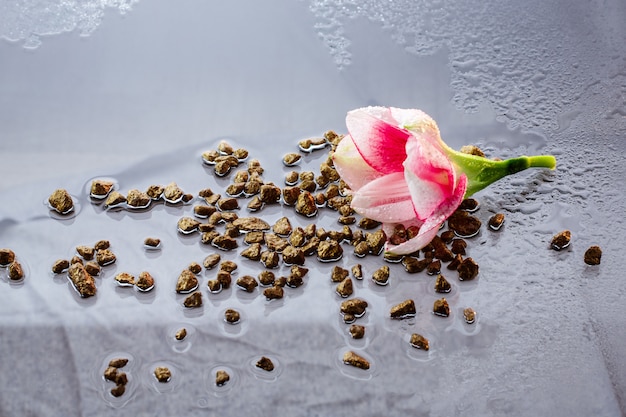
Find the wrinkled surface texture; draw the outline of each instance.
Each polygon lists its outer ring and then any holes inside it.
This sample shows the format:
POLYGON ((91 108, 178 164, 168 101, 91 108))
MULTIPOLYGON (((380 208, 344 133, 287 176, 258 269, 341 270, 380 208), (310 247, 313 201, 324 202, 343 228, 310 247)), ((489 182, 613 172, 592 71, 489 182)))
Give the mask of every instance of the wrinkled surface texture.
MULTIPOLYGON (((0 4, 0 248, 12 248, 27 275, 24 283, 10 283, 0 268, 0 416, 212 415, 387 416, 621 416, 626 412, 626 289, 623 254, 626 108, 626 4, 621 0, 560 2, 552 1, 321 0, 237 1, 84 1, 27 0, 0 4), (363 263, 364 280, 354 280, 354 296, 367 300, 367 313, 355 323, 366 326, 364 339, 352 340, 338 310, 342 300, 330 279, 332 266, 307 259, 303 286, 285 289, 285 298, 270 302, 232 286, 218 294, 209 294, 205 286, 216 270, 199 275, 203 307, 187 310, 174 290, 179 271, 214 251, 175 229, 178 218, 193 215, 191 206, 157 206, 150 210, 104 212, 87 198, 91 178, 113 178, 122 192, 175 181, 185 192, 226 188, 201 162, 200 155, 226 137, 235 147, 244 147, 267 168, 263 178, 281 185, 288 170, 280 158, 297 150, 297 141, 332 129, 345 134, 345 115, 349 110, 372 105, 422 109, 436 120, 446 143, 457 150, 466 143, 480 146, 488 156, 506 158, 523 154, 554 154, 559 161, 556 171, 530 170, 502 180, 473 196, 482 204, 475 214, 486 225, 491 214, 503 212, 507 220, 499 233, 484 229, 467 243, 467 253, 481 266, 478 277, 466 283, 448 275, 450 318, 433 316, 434 277, 422 273, 409 276, 399 264, 391 264, 388 286, 372 284, 371 274, 385 262, 373 255, 359 260, 348 249, 337 264, 348 270, 357 262, 363 263), (81 300, 64 279, 48 272, 57 258, 71 258, 76 245, 91 245, 107 238, 118 260, 96 278, 97 296, 81 300), (77 200, 76 215, 62 222, 50 215, 44 201, 56 188, 65 188, 77 200), (125 394, 116 399, 107 394, 114 385, 101 378, 110 358, 127 357, 125 394), (146 269, 155 278, 155 290, 146 294, 115 285, 114 276, 123 271, 137 276, 146 269), (408 299, 415 300, 416 316, 403 320, 390 320, 389 309, 408 299), (371 362, 367 371, 342 365, 344 352, 353 351, 371 362), (548 248, 553 234, 570 229, 571 246, 558 252, 548 248), (583 252, 594 244, 603 248, 601 265, 585 266, 583 252), (424 355, 407 343, 414 332, 429 338, 430 351, 424 355), (166 366, 173 373, 169 383, 157 383, 152 372, 166 366), (223 320, 226 308, 241 312, 241 323, 232 326, 223 320), (161 238, 161 250, 148 252, 142 245, 146 237, 161 238), (276 366, 271 374, 254 366, 265 355, 276 366), (476 323, 467 326, 462 319, 465 306, 476 310, 476 323), (230 374, 228 385, 215 387, 216 370, 230 374), (188 331, 183 342, 173 337, 182 327, 188 331)), ((220 252, 223 258, 240 264, 232 279, 259 273, 258 265, 233 252, 220 252)), ((294 228, 310 221, 276 205, 260 212, 271 223, 288 214, 294 228)), ((321 210, 315 222, 324 227, 341 229, 328 211, 321 210)), ((324 157, 305 156, 298 170, 316 169, 324 157)), ((287 276, 290 268, 282 266, 275 276, 287 276)))

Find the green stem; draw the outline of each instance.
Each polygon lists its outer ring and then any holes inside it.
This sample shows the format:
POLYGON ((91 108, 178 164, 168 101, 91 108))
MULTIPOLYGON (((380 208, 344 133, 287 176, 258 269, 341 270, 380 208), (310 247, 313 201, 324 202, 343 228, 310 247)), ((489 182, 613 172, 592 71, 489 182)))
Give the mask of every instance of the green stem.
POLYGON ((460 171, 465 173, 468 178, 468 185, 465 197, 468 197, 481 190, 496 181, 506 176, 511 175, 532 167, 554 169, 556 166, 556 160, 552 155, 527 156, 523 156, 501 161, 496 161, 474 155, 466 154, 448 149, 448 155, 453 162, 459 167, 460 171))

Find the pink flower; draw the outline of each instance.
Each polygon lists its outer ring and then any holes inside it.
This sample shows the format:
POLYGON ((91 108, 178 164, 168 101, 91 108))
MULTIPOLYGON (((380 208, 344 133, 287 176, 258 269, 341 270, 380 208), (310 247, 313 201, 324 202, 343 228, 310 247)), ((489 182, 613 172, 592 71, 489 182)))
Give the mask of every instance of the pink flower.
POLYGON ((370 107, 350 111, 345 119, 349 134, 340 143, 333 156, 334 166, 352 191, 352 208, 363 216, 382 222, 387 236, 391 235, 394 225, 400 223, 406 226, 419 226, 419 233, 415 237, 398 245, 387 244, 386 250, 398 254, 411 253, 427 245, 437 233, 441 225, 456 209, 464 198, 467 186, 467 176, 456 171, 454 165, 445 152, 446 145, 442 142, 437 125, 431 117, 419 110, 408 110, 393 108, 370 107))
POLYGON ((349 133, 339 144, 333 156, 334 165, 342 178, 350 187, 352 195, 352 208, 361 215, 383 223, 383 229, 388 236, 392 235, 395 225, 402 224, 407 228, 414 226, 419 228, 417 235, 397 245, 387 242, 386 251, 398 254, 409 254, 426 246, 437 233, 441 225, 457 208, 464 198, 505 176, 533 166, 555 168, 556 160, 551 156, 520 157, 502 161, 494 161, 483 157, 461 153, 451 149, 442 141, 436 122, 421 110, 377 107, 369 107, 351 111, 347 114, 346 123, 349 133))

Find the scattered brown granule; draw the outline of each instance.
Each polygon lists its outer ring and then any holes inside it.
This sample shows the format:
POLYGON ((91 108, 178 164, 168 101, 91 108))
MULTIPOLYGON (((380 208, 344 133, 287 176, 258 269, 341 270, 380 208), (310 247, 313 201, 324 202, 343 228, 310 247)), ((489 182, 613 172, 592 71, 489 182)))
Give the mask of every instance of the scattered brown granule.
POLYGON ((221 197, 221 195, 217 193, 216 193, 204 198, 206 204, 210 206, 214 206, 221 197))
POLYGON ((322 162, 320 165, 320 172, 323 177, 328 179, 331 183, 332 182, 339 180, 339 175, 335 168, 331 166, 326 162, 322 162))
POLYGON ((233 224, 234 221, 238 220, 239 216, 236 212, 222 212, 221 215, 222 220, 227 223, 227 227, 230 222, 230 227, 234 227, 240 230, 238 226, 233 224))
POLYGON ((304 152, 312 152, 312 151, 324 148, 328 143, 325 138, 309 138, 298 141, 298 148, 304 152))
POLYGON ((331 198, 327 199, 327 207, 328 207, 334 210, 339 210, 339 208, 345 205, 349 205, 351 201, 351 197, 347 197, 338 196, 331 198))
POLYGON ((243 232, 248 232, 248 234, 252 232, 260 232, 265 231, 270 229, 270 225, 264 220, 260 218, 256 217, 240 217, 233 221, 233 225, 239 228, 243 232))
POLYGON ((450 313, 450 309, 447 300, 444 298, 442 298, 435 301, 433 305, 433 311, 435 315, 443 316, 444 317, 448 317, 450 313))
POLYGON ((441 261, 439 260, 434 260, 429 263, 426 268, 428 274, 430 275, 434 275, 439 273, 441 269, 441 261))
POLYGON ((90 275, 87 272, 82 264, 77 263, 71 265, 68 271, 68 275, 74 286, 79 293, 81 297, 87 297, 94 296, 97 292, 94 278, 90 275))
POLYGON ((461 254, 457 254, 453 260, 447 265, 447 269, 452 270, 457 270, 463 261, 462 255, 461 254))
POLYGON ((240 252, 241 256, 254 261, 259 261, 261 257, 262 247, 260 243, 253 243, 247 248, 240 252))
POLYGON ((184 339, 187 335, 187 332, 186 328, 182 328, 178 330, 175 335, 175 339, 180 341, 184 339))
POLYGON ((255 279, 255 278, 249 275, 245 275, 237 279, 236 283, 238 287, 250 293, 254 291, 254 289, 258 286, 258 282, 255 279))
POLYGON ((286 248, 289 244, 287 240, 273 233, 265 233, 265 243, 268 249, 272 251, 281 252, 286 248))
POLYGON ((255 159, 252 159, 248 162, 247 169, 250 174, 257 173, 258 175, 262 175, 264 171, 264 170, 261 165, 259 160, 255 159))
POLYGON ((217 211, 216 207, 207 205, 197 205, 193 207, 194 215, 198 218, 204 219, 209 217, 214 213, 217 211))
POLYGON ((108 366, 114 368, 121 368, 127 365, 127 364, 129 360, 126 358, 114 358, 109 362, 108 366))
POLYGON ((334 147, 336 147, 344 136, 345 135, 340 135, 333 131, 334 130, 330 130, 324 133, 324 138, 334 147))
POLYGON ((172 202, 176 202, 183 198, 184 193, 182 189, 178 187, 178 185, 174 182, 170 182, 164 189, 163 196, 166 200, 172 202))
MULTIPOLYGON (((302 181, 299 185, 299 187, 301 191, 306 191, 312 194, 313 193, 317 190, 317 185, 315 181, 306 179, 302 181)), ((297 200, 296 203, 297 205, 297 200)))
POLYGON ((306 241, 306 237, 304 231, 301 227, 296 227, 292 232, 288 239, 289 243, 293 246, 296 247, 300 247, 304 245, 306 241))
POLYGON ((170 370, 166 367, 156 367, 154 371, 154 374, 157 380, 162 383, 166 383, 170 381, 172 375, 170 370))
POLYGON ((237 241, 233 238, 229 236, 223 235, 219 235, 212 240, 212 245, 222 250, 228 251, 234 249, 238 247, 237 241))
POLYGON ((441 293, 447 293, 451 291, 451 286, 449 282, 447 281, 443 275, 439 274, 436 279, 435 285, 434 287, 436 292, 441 293))
POLYGON ((347 277, 339 283, 336 288, 336 292, 342 297, 345 298, 353 294, 353 284, 351 278, 347 277))
POLYGON ((416 307, 414 302, 412 299, 408 299, 392 307, 390 311, 390 317, 396 319, 402 319, 415 316, 416 312, 416 307))
POLYGON ((315 173, 311 171, 304 171, 300 173, 300 181, 313 181, 315 177, 315 173))
POLYGON ((261 185, 259 194, 259 198, 262 202, 266 204, 270 204, 277 203, 279 200, 282 192, 280 188, 275 185, 271 183, 261 185))
POLYGON ((77 255, 76 255, 72 257, 69 262, 70 262, 70 265, 77 263, 84 264, 83 259, 77 255))
POLYGON ((343 254, 343 250, 339 242, 332 240, 326 240, 320 242, 317 248, 317 259, 323 262, 327 262, 336 261, 342 258, 343 254))
POLYGON ((234 261, 230 260, 225 260, 221 262, 219 269, 231 273, 236 270, 237 270, 238 266, 234 261))
POLYGON ((201 292, 197 291, 186 297, 183 303, 184 306, 188 308, 196 308, 202 306, 202 296, 201 292))
POLYGON ((432 240, 431 243, 434 249, 434 258, 441 260, 443 262, 448 262, 452 260, 454 256, 450 250, 439 236, 435 236, 432 240))
POLYGON ((279 299, 283 298, 284 295, 284 291, 282 287, 277 285, 274 285, 271 287, 266 288, 263 292, 264 296, 269 300, 275 299, 279 299))
POLYGON ((221 292, 222 288, 222 286, 220 282, 216 279, 210 279, 212 280, 208 280, 207 284, 208 288, 211 293, 217 293, 221 292))
POLYGON ((359 257, 363 257, 367 255, 369 252, 369 247, 366 241, 362 241, 358 243, 357 243, 354 248, 354 254, 359 257))
POLYGON ((479 232, 482 222, 476 217, 471 215, 466 211, 460 210, 456 210, 448 219, 448 227, 455 232, 456 235, 463 238, 475 236, 479 232))
POLYGON ((221 255, 217 253, 214 253, 209 255, 204 259, 203 264, 206 269, 211 269, 216 266, 220 262, 221 258, 221 255))
POLYGON ((65 271, 69 268, 70 264, 68 260, 64 259, 60 259, 56 261, 55 261, 52 266, 52 272, 56 274, 59 274, 65 271))
POLYGON ((283 276, 282 276, 278 278, 277 278, 274 283, 274 286, 282 287, 284 288, 287 284, 287 277, 283 276))
POLYGON ((235 238, 241 235, 241 234, 240 230, 231 223, 227 223, 225 227, 224 234, 226 236, 228 236, 232 238, 235 238))
POLYGON ((602 252, 601 248, 598 246, 593 246, 589 247, 586 251, 584 255, 584 262, 589 265, 599 265, 601 260, 602 252))
POLYGON ((472 280, 478 275, 479 267, 470 256, 461 262, 457 269, 459 275, 459 279, 463 281, 464 280, 472 280))
MULTIPOLYGON (((331 179, 322 175, 320 175, 315 178, 316 189, 322 189, 326 187, 331 181, 331 179)), ((325 202, 325 197, 323 193, 319 193, 324 199, 325 202)))
POLYGON ((226 211, 235 210, 239 208, 239 203, 237 198, 232 197, 229 197, 225 198, 221 198, 217 201, 216 205, 218 209, 222 211, 226 211))
POLYGON ((277 252, 270 250, 266 250, 261 253, 261 261, 266 268, 272 269, 278 267, 278 266, 280 262, 280 258, 277 252))
POLYGON ((389 266, 385 265, 379 268, 373 273, 372 278, 376 284, 381 285, 387 285, 389 281, 390 271, 389 266))
POLYGON ((285 179, 285 184, 289 186, 294 186, 292 185, 298 184, 297 183, 299 179, 299 175, 297 171, 291 171, 286 174, 285 179))
POLYGON ((236 157, 238 161, 244 161, 248 158, 249 154, 249 151, 243 148, 238 148, 233 151, 233 156, 235 156, 236 157))
POLYGON ((120 205, 126 203, 126 196, 115 190, 114 189, 108 196, 105 202, 105 207, 112 207, 120 205))
MULTIPOLYGON (((220 177, 225 176, 230 172, 233 167, 233 161, 229 159, 218 159, 221 157, 218 157, 215 164, 214 169, 215 174, 220 177)), ((233 159, 236 161, 236 158, 233 159)))
POLYGON ((199 274, 202 270, 202 266, 198 263, 196 262, 192 262, 188 265, 187 269, 191 272, 195 274, 199 274))
POLYGON ((374 255, 379 255, 383 248, 387 238, 383 230, 379 230, 373 233, 366 233, 366 242, 368 246, 370 253, 374 255))
POLYGON ((330 184, 327 188, 324 193, 326 200, 339 196, 339 188, 337 184, 330 184))
POLYGON ((189 193, 185 193, 182 198, 182 202, 186 204, 187 203, 191 202, 194 198, 193 194, 189 193))
POLYGON ((65 189, 57 189, 48 197, 48 202, 53 209, 59 213, 64 214, 68 213, 74 209, 74 204, 70 195, 65 189))
POLYGON ((465 255, 466 253, 465 249, 466 249, 467 244, 465 240, 457 238, 456 238, 451 241, 451 252, 456 255, 456 254, 465 255))
POLYGON ((161 241, 159 238, 148 237, 144 239, 144 247, 152 249, 156 249, 160 247, 161 241))
POLYGON ((234 175, 232 180, 234 184, 240 183, 244 184, 248 181, 250 177, 249 173, 245 170, 239 170, 234 175))
POLYGON ((8 269, 8 276, 10 280, 17 281, 23 279, 25 275, 24 272, 22 265, 16 260, 13 261, 13 262, 9 264, 8 269))
POLYGON ((571 233, 569 230, 565 230, 552 237, 551 243, 551 248, 558 251, 568 247, 570 245, 571 237, 571 233))
POLYGON ((136 189, 132 189, 128 191, 127 198, 127 202, 128 206, 136 208, 143 208, 149 205, 152 200, 148 194, 136 189))
POLYGON ((245 243, 250 245, 251 244, 258 243, 263 244, 265 241, 265 233, 261 231, 250 231, 245 234, 244 241, 245 243))
POLYGON ((284 165, 289 167, 297 165, 301 160, 301 155, 296 153, 289 153, 285 155, 284 156, 282 160, 284 165))
POLYGON ((184 269, 180 274, 177 280, 176 289, 176 293, 188 293, 194 291, 198 287, 199 283, 197 277, 188 269, 184 269))
POLYGON ((367 370, 370 368, 370 364, 368 360, 352 351, 346 351, 343 356, 343 361, 346 365, 350 365, 360 369, 367 370))
POLYGON ((118 371, 114 382, 118 385, 116 386, 125 386, 128 382, 128 378, 126 374, 126 373, 120 371, 119 373, 118 371))
POLYGON ((155 283, 154 279, 150 273, 146 271, 142 271, 139 275, 138 279, 135 284, 139 290, 144 291, 148 291, 154 287, 155 283))
POLYGON ((303 265, 305 262, 305 255, 301 248, 297 248, 290 245, 285 247, 282 253, 283 258, 283 262, 287 265, 303 265))
POLYGON ((287 186, 282 190, 283 200, 286 206, 291 206, 295 205, 299 196, 301 191, 300 187, 296 186, 287 186))
POLYGON ((256 180, 251 180, 246 182, 244 188, 244 196, 256 196, 251 201, 248 206, 249 208, 253 201, 255 205, 261 205, 262 207, 263 202, 261 201, 259 196, 263 182, 256 180))
POLYGON ((184 234, 188 234, 197 231, 200 222, 190 217, 181 217, 177 223, 178 231, 184 234))
POLYGON ((272 231, 277 235, 282 236, 286 236, 290 235, 293 229, 289 220, 287 217, 281 217, 281 218, 277 220, 275 224, 272 227, 272 231))
POLYGON ((110 242, 107 240, 99 240, 99 241, 95 243, 94 248, 97 252, 98 251, 110 248, 110 242))
POLYGON ((147 188, 146 193, 151 199, 155 200, 160 198, 163 194, 165 189, 163 186, 159 185, 151 185, 147 188))
POLYGON ((232 146, 226 141, 225 140, 221 140, 218 145, 217 149, 220 154, 223 155, 232 155, 234 151, 232 146))
POLYGON ((344 323, 349 324, 350 324, 355 322, 357 318, 354 314, 348 313, 343 315, 343 319, 344 323))
POLYGON ((361 339, 364 337, 365 333, 365 327, 361 325, 352 324, 349 329, 350 336, 354 339, 361 339))
POLYGON ((135 284, 135 280, 134 276, 126 272, 122 272, 115 275, 115 281, 117 281, 119 285, 126 286, 132 286, 135 284))
POLYGON ((447 244, 451 243, 455 237, 455 235, 453 231, 449 230, 442 232, 440 236, 442 241, 447 244))
POLYGON ((216 150, 209 150, 204 152, 203 151, 202 156, 203 162, 207 164, 212 165, 214 164, 216 159, 219 155, 219 152, 216 150))
POLYGON ((301 278, 305 276, 308 272, 308 268, 305 268, 301 266, 296 265, 292 265, 290 269, 290 272, 292 276, 301 277, 301 278))
POLYGON ((208 188, 204 188, 199 191, 198 194, 199 197, 206 198, 211 196, 215 194, 212 189, 208 188))
POLYGON ((359 280, 361 280, 363 277, 362 266, 359 264, 355 264, 357 265, 352 266, 351 270, 353 277, 359 280))
POLYGON ((415 274, 423 271, 427 267, 430 262, 428 259, 423 259, 419 260, 412 256, 405 256, 402 260, 402 265, 404 265, 404 269, 410 274, 415 274))
POLYGON ((257 367, 266 371, 270 372, 274 370, 274 365, 271 359, 264 356, 263 355, 256 363, 256 367, 257 367))
POLYGON ((318 210, 315 200, 314 196, 308 191, 304 191, 299 194, 295 207, 296 212, 306 217, 311 217, 316 215, 318 210))
POLYGON ((314 223, 310 223, 303 229, 304 231, 305 237, 308 239, 310 239, 317 236, 316 234, 317 230, 316 224, 314 223))
POLYGON ((230 379, 230 376, 226 371, 222 370, 218 370, 216 371, 215 382, 216 386, 220 387, 225 385, 230 379))
POLYGON ((473 212, 479 209, 479 205, 478 201, 472 198, 467 198, 462 201, 459 207, 460 210, 463 210, 469 212, 473 212))
POLYGON ((338 219, 338 223, 345 225, 353 224, 356 222, 356 218, 353 216, 340 216, 338 219))
POLYGON ((339 266, 334 266, 332 270, 331 271, 331 281, 337 283, 343 281, 349 275, 349 271, 339 266))
POLYGON ((259 283, 263 286, 270 286, 274 285, 275 279, 275 274, 271 271, 263 270, 265 271, 260 272, 258 276, 259 283))
POLYGON ((505 218, 504 214, 500 213, 497 213, 490 217, 489 221, 488 219, 488 224, 491 229, 496 231, 500 229, 502 226, 504 222, 505 218))
POLYGON ((351 314, 357 317, 361 317, 364 314, 368 304, 365 300, 358 298, 354 298, 352 299, 346 300, 341 303, 340 311, 344 314, 351 314))
POLYGON ((103 374, 105 380, 114 382, 117 378, 118 374, 118 367, 108 366, 105 370, 103 374))
POLYGON ((239 322, 241 318, 241 317, 240 313, 236 310, 232 309, 227 309, 224 313, 224 317, 225 321, 231 324, 235 324, 239 322))
POLYGON ((474 310, 470 307, 468 307, 464 309, 464 318, 466 322, 466 323, 470 324, 474 323, 476 318, 476 314, 474 310))
POLYGON ((287 277, 286 281, 286 285, 290 287, 295 288, 299 287, 304 284, 303 277, 308 273, 308 269, 301 267, 297 265, 293 265, 291 268, 291 274, 287 277))
POLYGON ((307 241, 303 247, 302 245, 302 250, 305 255, 306 256, 310 256, 317 253, 317 251, 320 241, 320 239, 314 236, 308 242, 307 241))
POLYGON ((223 289, 227 289, 231 286, 232 278, 231 273, 225 270, 221 270, 217 272, 216 278, 217 280, 220 284, 223 289))
POLYGON ((102 198, 106 197, 113 188, 115 184, 113 182, 101 179, 96 179, 92 181, 90 189, 90 196, 98 198, 102 198))
POLYGON ((319 193, 315 193, 314 196, 315 204, 319 207, 324 207, 326 204, 327 199, 324 193, 318 192, 319 193))
POLYGON ((101 267, 96 263, 98 262, 90 261, 84 264, 85 269, 90 275, 94 277, 99 275, 101 271, 101 267))
POLYGON ((320 227, 316 229, 315 233, 315 237, 316 237, 321 240, 320 241, 328 239, 330 234, 324 228, 320 227))
POLYGON ((428 339, 421 335, 414 332, 411 336, 410 341, 410 345, 418 349, 421 349, 427 351, 429 350, 429 343, 428 339))
POLYGON ((212 231, 207 231, 202 233, 201 238, 201 242, 204 244, 212 244, 215 239, 219 236, 218 232, 214 230, 210 230, 212 231))
POLYGON ((125 392, 125 385, 119 384, 117 385, 111 389, 111 395, 115 397, 119 397, 123 395, 125 392))

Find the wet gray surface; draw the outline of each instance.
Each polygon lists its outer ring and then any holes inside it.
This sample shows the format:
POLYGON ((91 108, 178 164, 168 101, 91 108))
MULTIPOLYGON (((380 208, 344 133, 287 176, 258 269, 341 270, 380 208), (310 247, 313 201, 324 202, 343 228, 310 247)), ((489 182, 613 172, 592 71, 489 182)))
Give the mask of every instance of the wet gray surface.
MULTIPOLYGON (((269 7, 253 2, 104 2, 36 8, 34 2, 0 6, 0 202, 0 246, 13 248, 28 273, 23 284, 10 284, 0 269, 0 415, 198 415, 213 412, 225 415, 505 415, 620 416, 626 411, 626 309, 620 236, 624 235, 626 127, 625 6, 621 3, 488 3, 281 1, 269 7), (355 282, 355 295, 368 300, 365 341, 351 340, 339 313, 340 300, 329 278, 332 265, 306 260, 310 271, 302 288, 286 289, 285 300, 267 302, 259 291, 250 295, 236 288, 210 295, 205 286, 216 271, 203 271, 199 278, 205 304, 201 310, 185 310, 174 290, 177 274, 191 262, 200 262, 216 249, 200 244, 198 235, 183 236, 175 230, 178 218, 192 214, 193 205, 153 204, 149 210, 105 212, 87 197, 92 178, 112 177, 121 192, 174 181, 184 190, 195 194, 203 188, 223 189, 229 179, 216 179, 199 155, 226 137, 233 145, 246 147, 267 168, 263 178, 282 185, 286 171, 279 159, 297 148, 297 140, 333 129, 343 133, 345 112, 367 105, 421 108, 436 118, 446 142, 456 148, 468 143, 480 145, 490 157, 550 153, 557 157, 557 171, 528 171, 504 180, 477 194, 483 225, 495 211, 506 214, 505 227, 497 233, 485 229, 468 241, 468 253, 481 265, 478 279, 462 283, 452 275, 451 318, 432 316, 433 278, 424 273, 410 275, 393 263, 391 283, 383 288, 371 283, 371 273, 386 262, 377 257, 355 258, 347 245, 341 267, 363 263, 366 279, 355 282), (65 277, 48 272, 55 259, 72 257, 75 245, 92 243, 108 238, 119 261, 103 270, 95 299, 80 299, 65 277), (105 364, 116 355, 130 358, 128 391, 117 400, 107 393, 113 385, 101 379, 105 364), (58 187, 66 188, 80 205, 76 215, 59 221, 42 202, 58 187), (136 274, 148 269, 158 283, 150 293, 115 286, 114 274, 124 271, 136 274), (411 297, 419 310, 415 319, 394 322, 387 317, 390 307, 411 297), (342 365, 341 354, 351 349, 372 360, 369 372, 342 365), (572 230, 572 246, 558 253, 549 249, 550 237, 564 229, 572 230), (595 243, 604 250, 601 266, 584 265, 583 252, 595 243), (432 341, 428 354, 408 346, 410 333, 421 332, 432 341), (158 384, 151 375, 154 367, 166 364, 175 372, 169 384, 158 384), (229 369, 233 382, 218 390, 211 378, 217 368, 229 369), (253 365, 264 354, 278 365, 272 374, 260 373, 253 365), (222 320, 225 308, 238 308, 244 319, 234 327, 222 320), (163 248, 149 253, 141 245, 146 236, 161 237, 163 248), (477 323, 466 326, 461 317, 465 305, 478 311, 477 323), (173 334, 183 326, 190 332, 184 343, 174 341, 173 334)), ((325 209, 313 221, 294 214, 292 209, 274 206, 260 212, 270 222, 286 215, 298 226, 314 221, 329 229, 338 229, 335 213, 325 209)), ((257 275, 261 265, 237 257, 239 250, 221 254, 240 263, 239 275, 257 275)), ((299 170, 316 169, 325 156, 321 153, 306 157, 299 170)))

